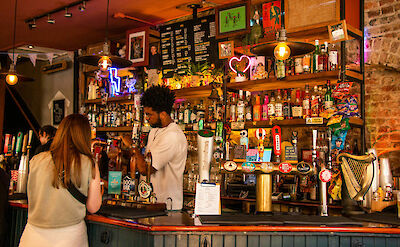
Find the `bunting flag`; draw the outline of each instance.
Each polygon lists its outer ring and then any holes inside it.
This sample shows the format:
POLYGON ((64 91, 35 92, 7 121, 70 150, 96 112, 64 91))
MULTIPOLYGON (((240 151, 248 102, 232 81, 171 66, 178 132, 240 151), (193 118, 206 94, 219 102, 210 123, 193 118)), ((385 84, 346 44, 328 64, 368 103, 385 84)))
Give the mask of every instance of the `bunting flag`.
POLYGON ((55 53, 46 53, 46 56, 50 63, 51 65, 53 60, 54 54, 55 53))
POLYGON ((15 66, 16 66, 17 61, 18 57, 18 54, 8 53, 10 59, 15 66))
POLYGON ((35 68, 36 64, 37 54, 28 54, 29 57, 31 62, 32 62, 32 63, 35 68))

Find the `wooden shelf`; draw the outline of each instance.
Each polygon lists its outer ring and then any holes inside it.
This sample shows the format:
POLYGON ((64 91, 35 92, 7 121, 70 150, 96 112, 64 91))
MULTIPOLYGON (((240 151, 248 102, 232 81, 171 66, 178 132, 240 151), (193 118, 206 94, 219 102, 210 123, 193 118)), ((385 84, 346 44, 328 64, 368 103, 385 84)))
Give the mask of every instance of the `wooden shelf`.
MULTIPOLYGON (((109 97, 106 102, 107 103, 115 102, 118 103, 124 103, 133 102, 133 97, 132 95, 129 95, 125 96, 109 97)), ((102 104, 102 99, 95 99, 91 100, 84 100, 84 103, 87 104, 102 104)))
POLYGON ((210 96, 212 88, 212 86, 210 85, 205 85, 207 86, 194 87, 178 89, 173 90, 177 99, 182 98, 188 99, 189 98, 197 98, 206 97, 210 96))
MULTIPOLYGON (((306 120, 304 119, 288 119, 284 120, 277 120, 267 121, 245 122, 245 128, 256 128, 271 127, 275 125, 284 126, 305 126, 309 127, 316 126, 326 126, 327 121, 328 120, 324 119, 324 124, 319 125, 317 124, 306 124, 306 120)), ((363 120, 360 118, 354 117, 350 117, 349 119, 349 123, 354 126, 363 126, 363 120)))
POLYGON ((133 126, 124 126, 122 127, 97 127, 96 130, 98 132, 127 132, 132 131, 133 126))

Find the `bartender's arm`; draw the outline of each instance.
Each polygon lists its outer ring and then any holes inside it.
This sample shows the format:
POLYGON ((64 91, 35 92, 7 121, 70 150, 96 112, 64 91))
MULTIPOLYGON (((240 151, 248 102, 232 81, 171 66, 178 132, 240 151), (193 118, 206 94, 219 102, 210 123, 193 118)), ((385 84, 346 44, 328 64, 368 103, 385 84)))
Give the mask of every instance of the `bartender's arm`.
MULTIPOLYGON (((147 175, 148 164, 145 161, 145 157, 143 156, 138 148, 133 148, 132 151, 132 157, 130 163, 131 177, 135 173, 136 169, 138 170, 140 174, 145 175, 147 175)), ((151 174, 156 172, 157 170, 153 167, 151 165, 151 174)))

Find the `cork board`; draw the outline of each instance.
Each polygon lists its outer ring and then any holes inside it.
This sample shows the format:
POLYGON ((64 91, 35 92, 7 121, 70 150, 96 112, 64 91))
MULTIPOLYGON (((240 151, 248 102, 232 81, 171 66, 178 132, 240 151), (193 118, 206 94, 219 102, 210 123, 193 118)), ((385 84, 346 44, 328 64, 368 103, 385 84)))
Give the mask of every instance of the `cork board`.
POLYGON ((285 3, 285 26, 288 31, 299 31, 308 29, 310 26, 325 25, 332 22, 338 21, 340 18, 340 0, 286 0, 285 3))

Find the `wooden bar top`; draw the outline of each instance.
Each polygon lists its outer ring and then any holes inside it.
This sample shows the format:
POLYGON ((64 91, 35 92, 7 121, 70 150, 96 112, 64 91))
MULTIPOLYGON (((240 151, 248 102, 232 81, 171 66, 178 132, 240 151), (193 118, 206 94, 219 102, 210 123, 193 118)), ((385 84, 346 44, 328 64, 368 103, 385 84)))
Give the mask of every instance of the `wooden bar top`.
MULTIPOLYGON (((400 234, 400 228, 394 227, 390 225, 364 222, 362 227, 348 226, 341 227, 335 226, 283 226, 261 225, 247 225, 243 226, 237 225, 195 225, 194 220, 189 214, 182 212, 169 212, 167 216, 161 216, 137 219, 138 220, 126 220, 107 217, 95 214, 90 214, 85 217, 87 221, 95 222, 119 226, 139 230, 154 232, 164 232, 168 231, 175 232, 187 231, 206 232, 259 232, 263 231, 272 232, 342 232, 365 233, 398 234, 400 234)), ((9 204, 13 207, 28 208, 27 201, 10 201, 9 204)))

